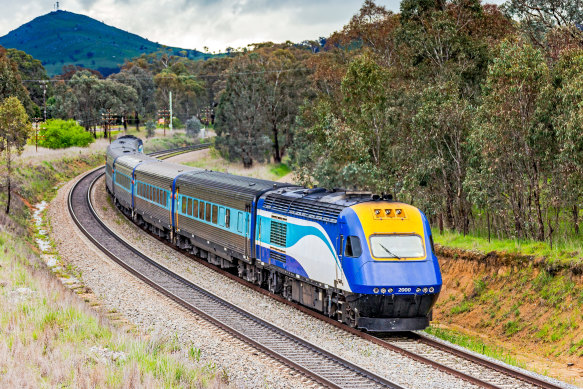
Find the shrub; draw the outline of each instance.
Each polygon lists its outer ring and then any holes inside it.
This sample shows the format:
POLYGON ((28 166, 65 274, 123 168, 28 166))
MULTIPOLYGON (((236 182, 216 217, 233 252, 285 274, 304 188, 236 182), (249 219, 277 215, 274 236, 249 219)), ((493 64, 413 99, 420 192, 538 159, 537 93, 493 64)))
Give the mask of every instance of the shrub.
POLYGON ((150 138, 154 136, 155 134, 156 124, 151 120, 149 120, 146 124, 146 137, 150 138))
POLYGON ((86 147, 94 141, 94 139, 89 132, 87 132, 74 120, 49 119, 41 128, 39 133, 40 137, 39 142, 39 146, 55 149, 66 148, 75 146, 86 147))
POLYGON ((173 129, 176 129, 184 127, 180 119, 176 117, 173 117, 172 121, 173 129))
POLYGON ((199 136, 202 125, 200 121, 197 117, 193 116, 193 117, 187 120, 186 123, 186 132, 187 136, 191 137, 195 137, 199 136))

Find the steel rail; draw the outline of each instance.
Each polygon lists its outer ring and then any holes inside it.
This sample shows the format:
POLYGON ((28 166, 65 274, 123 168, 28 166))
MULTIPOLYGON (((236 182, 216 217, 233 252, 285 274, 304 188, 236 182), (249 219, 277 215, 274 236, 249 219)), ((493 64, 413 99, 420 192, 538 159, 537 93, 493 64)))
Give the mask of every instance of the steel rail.
MULTIPOLYGON (((145 228, 134 223, 139 228, 166 245, 178 251, 201 264, 235 281, 260 293, 297 309, 302 312, 366 340, 419 362, 426 364, 443 372, 452 375, 465 381, 489 389, 500 389, 500 387, 486 381, 422 356, 390 343, 374 335, 353 328, 299 304, 295 303, 245 280, 184 250, 157 236, 145 228)), ((495 362, 475 355, 414 332, 405 332, 403 335, 437 349, 474 363, 486 368, 543 389, 562 389, 562 387, 495 362)))
POLYGON ((248 312, 195 285, 149 258, 110 230, 98 217, 91 203, 91 190, 96 180, 104 174, 99 168, 83 176, 70 190, 68 200, 69 213, 83 234, 110 258, 145 283, 182 306, 204 318, 226 332, 261 351, 322 385, 332 388, 378 387, 401 389, 399 385, 340 358, 300 338, 256 317, 248 312), (180 288, 187 288, 186 292, 180 295, 180 288), (135 267, 136 263, 143 267, 141 271, 135 267), (168 284, 165 288, 161 283, 168 284))

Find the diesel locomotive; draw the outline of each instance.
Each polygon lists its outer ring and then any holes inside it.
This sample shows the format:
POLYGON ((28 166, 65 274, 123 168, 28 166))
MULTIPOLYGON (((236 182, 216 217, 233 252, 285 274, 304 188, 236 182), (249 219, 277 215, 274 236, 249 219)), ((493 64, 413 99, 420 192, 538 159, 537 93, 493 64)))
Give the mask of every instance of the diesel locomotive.
POLYGON ((311 188, 240 176, 161 161, 142 153, 142 141, 132 136, 124 136, 112 142, 106 154, 106 187, 115 204, 138 224, 179 247, 270 291, 356 328, 372 332, 386 332, 424 329, 429 323, 432 308, 442 287, 441 273, 433 248, 433 239, 427 218, 420 210, 410 205, 365 192, 336 189, 311 188))

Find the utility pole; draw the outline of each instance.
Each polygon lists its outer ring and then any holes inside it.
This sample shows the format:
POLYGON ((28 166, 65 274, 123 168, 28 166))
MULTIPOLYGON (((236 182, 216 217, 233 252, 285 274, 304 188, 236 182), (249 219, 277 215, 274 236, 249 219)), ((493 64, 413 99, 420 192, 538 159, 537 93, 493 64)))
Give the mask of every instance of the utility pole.
POLYGON ((38 152, 38 136, 39 124, 41 120, 41 118, 36 117, 34 118, 33 119, 33 123, 35 131, 35 151, 38 152))
POLYGON ((41 82, 43 89, 43 96, 44 114, 44 120, 46 123, 47 118, 46 105, 46 97, 47 81, 45 80, 41 81, 41 82))
POLYGON ((172 93, 170 90, 169 95, 169 111, 170 117, 169 126, 171 133, 173 130, 173 125, 172 121, 173 117, 172 106, 172 93))

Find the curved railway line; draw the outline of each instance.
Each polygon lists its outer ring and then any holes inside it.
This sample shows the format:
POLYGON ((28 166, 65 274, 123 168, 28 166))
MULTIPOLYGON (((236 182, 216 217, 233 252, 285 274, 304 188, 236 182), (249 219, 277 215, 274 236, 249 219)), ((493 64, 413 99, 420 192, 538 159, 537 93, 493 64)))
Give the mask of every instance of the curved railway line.
POLYGON ((159 292, 239 339, 255 347, 275 359, 303 374, 321 385, 332 388, 389 388, 400 389, 400 386, 355 365, 252 315, 247 312, 204 290, 160 265, 118 237, 97 217, 89 198, 90 191, 96 179, 103 175, 103 169, 98 169, 89 173, 73 186, 69 194, 69 211, 76 224, 87 237, 109 257, 128 271, 159 292))
MULTIPOLYGON (((252 315, 193 284, 149 258, 115 235, 97 216, 90 201, 90 194, 94 183, 104 173, 102 168, 90 172, 74 185, 69 194, 69 212, 81 231, 107 255, 131 273, 158 291, 211 322, 232 335, 244 341, 322 385, 333 388, 401 388, 397 385, 367 371, 252 315)), ((553 389, 567 387, 558 382, 500 364, 417 333, 403 333, 398 336, 379 337, 359 331, 267 291, 180 249, 144 230, 152 236, 200 263, 254 290, 292 306, 303 312, 326 322, 342 330, 468 382, 486 388, 538 388, 553 389)), ((170 157, 181 153, 209 147, 205 144, 149 154, 159 157, 170 157)))

